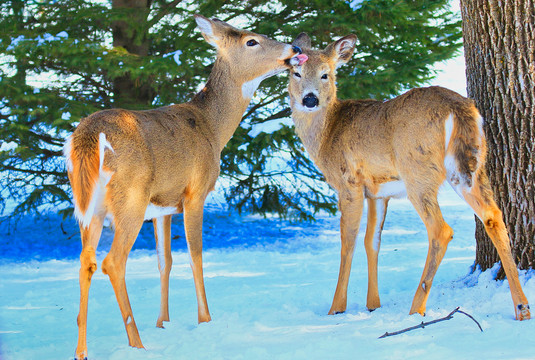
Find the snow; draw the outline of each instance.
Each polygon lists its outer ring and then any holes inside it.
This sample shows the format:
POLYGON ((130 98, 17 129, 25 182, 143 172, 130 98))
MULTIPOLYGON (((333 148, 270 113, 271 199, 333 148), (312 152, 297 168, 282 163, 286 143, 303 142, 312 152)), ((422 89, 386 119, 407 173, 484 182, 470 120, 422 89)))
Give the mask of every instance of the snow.
POLYGON ((23 35, 19 35, 19 36, 15 38, 11 38, 11 42, 9 46, 5 49, 8 51, 11 51, 15 49, 18 45, 21 42, 25 40, 25 38, 23 35))
POLYGON ((166 57, 173 56, 173 58, 177 65, 181 65, 180 56, 182 53, 182 51, 180 50, 176 50, 176 51, 168 53, 163 55, 164 59, 166 57))
POLYGON ((248 133, 249 136, 254 137, 261 133, 265 133, 270 134, 281 129, 284 125, 289 126, 293 126, 293 122, 292 122, 291 118, 282 118, 280 119, 270 120, 260 123, 253 125, 251 130, 248 133))
MULTIPOLYGON (((514 311, 507 281, 493 281, 497 268, 484 272, 470 273, 475 253, 474 218, 468 207, 448 188, 441 191, 440 200, 445 218, 456 233, 436 276, 427 305, 427 316, 407 315, 421 274, 427 252, 427 236, 423 225, 407 200, 391 200, 386 220, 379 260, 379 285, 382 307, 371 313, 366 310, 367 272, 362 230, 359 236, 349 284, 347 313, 327 316, 338 275, 340 243, 338 217, 321 215, 315 223, 299 223, 256 216, 239 216, 210 203, 205 210, 204 237, 204 266, 206 290, 212 319, 210 323, 197 324, 197 304, 180 214, 173 217, 173 266, 170 283, 170 323, 164 323, 165 329, 155 328, 159 310, 159 274, 152 224, 145 223, 129 259, 126 280, 135 318, 145 350, 130 348, 112 288, 107 277, 98 269, 94 276, 90 293, 88 323, 88 351, 91 359, 368 359, 408 359, 425 357, 429 359, 468 359, 483 358, 532 359, 535 349, 532 337, 535 330, 535 321, 514 321, 514 311), (386 339, 377 339, 383 334, 445 316, 458 306, 476 318, 484 329, 481 333, 474 321, 458 313, 450 320, 386 339)), ((17 227, 10 221, 0 222, 0 359, 71 359, 77 340, 79 234, 74 220, 51 215, 23 219, 17 227)), ((535 277, 533 272, 522 271, 519 277, 528 299, 535 300, 535 277)), ((105 228, 97 255, 99 265, 111 245, 112 231, 105 228)), ((361 229, 365 228, 365 213, 361 229)))
POLYGON ((351 2, 350 0, 349 6, 354 10, 358 10, 362 5, 365 1, 366 0, 352 0, 351 2))
MULTIPOLYGON (((144 224, 128 260, 126 280, 134 314, 146 351, 130 348, 112 288, 107 277, 99 270, 94 274, 89 301, 88 328, 88 349, 90 359, 408 359, 422 358, 433 359, 533 359, 535 321, 514 322, 514 311, 507 281, 493 281, 497 267, 482 273, 469 271, 475 258, 474 215, 450 188, 441 191, 440 200, 445 219, 456 232, 436 276, 427 304, 427 316, 407 315, 422 272, 427 252, 427 238, 424 226, 408 200, 390 200, 379 256, 379 285, 382 307, 371 313, 366 310, 367 269, 363 241, 366 213, 363 217, 349 283, 347 313, 328 316, 338 274, 340 246, 339 216, 320 216, 315 223, 299 223, 256 216, 239 216, 216 205, 222 198, 216 190, 205 210, 203 233, 205 286, 212 318, 211 323, 197 324, 197 305, 181 215, 173 216, 172 233, 173 266, 170 282, 170 321, 163 330, 155 327, 159 309, 159 271, 152 224, 144 224), (483 333, 464 315, 456 314, 453 319, 387 339, 376 339, 383 334, 445 316, 458 306, 473 316, 483 325, 483 333)), ((80 245, 79 231, 73 219, 62 220, 59 215, 46 214, 42 216, 21 218, 18 225, 9 218, 0 219, 0 359, 72 359, 76 345, 79 292, 78 278, 80 245)), ((436 67, 440 74, 431 84, 444 86, 466 95, 463 54, 436 67)), ((535 272, 521 271, 520 280, 528 300, 535 301, 535 272)), ((111 244, 113 232, 105 227, 97 254, 99 267, 111 244)), ((279 119, 253 126, 253 136, 278 130, 282 125, 279 119)), ((10 51, 26 38, 22 35, 11 39, 10 51)), ((2 142, 0 151, 14 149, 18 144, 2 142)), ((358 10, 364 0, 352 0, 349 5, 358 10)), ((47 37, 46 41, 61 40, 67 33, 47 37)), ((178 64, 181 51, 169 53, 178 64)))
POLYGON ((46 42, 57 41, 68 38, 68 36, 67 32, 63 31, 62 31, 55 35, 55 36, 48 33, 43 34, 43 36, 37 36, 36 40, 38 41, 38 45, 40 45, 46 42))
POLYGON ((15 49, 22 41, 37 41, 37 45, 42 45, 47 42, 60 41, 68 38, 68 34, 66 31, 62 31, 54 35, 47 33, 42 35, 38 35, 35 39, 29 39, 24 37, 24 35, 20 35, 15 38, 11 38, 11 43, 6 49, 7 51, 11 51, 15 49))
POLYGON ((0 151, 10 151, 15 149, 19 146, 18 145, 17 143, 13 141, 7 142, 2 141, 0 147, 0 151))

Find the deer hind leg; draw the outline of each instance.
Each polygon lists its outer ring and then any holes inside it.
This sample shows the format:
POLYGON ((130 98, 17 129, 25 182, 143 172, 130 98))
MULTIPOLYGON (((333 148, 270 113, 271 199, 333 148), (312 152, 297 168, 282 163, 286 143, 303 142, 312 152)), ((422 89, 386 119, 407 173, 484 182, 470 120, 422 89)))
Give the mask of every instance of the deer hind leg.
POLYGON ((156 326, 163 329, 163 321, 169 321, 168 299, 169 287, 169 277, 172 265, 171 244, 171 221, 172 215, 168 215, 153 219, 158 259, 158 265, 160 273, 161 293, 161 301, 160 312, 156 326))
POLYGON ((87 328, 88 296, 92 277, 97 268, 96 254, 95 252, 98 245, 102 230, 104 217, 103 215, 95 215, 87 228, 80 226, 82 245, 82 250, 80 256, 80 261, 81 265, 79 273, 80 293, 80 305, 79 314, 77 319, 78 327, 78 342, 76 350, 75 358, 79 360, 83 359, 87 359, 87 344, 86 340, 87 328))
POLYGON ((453 236, 453 231, 443 219, 441 211, 438 204, 437 197, 438 187, 416 193, 411 191, 410 187, 407 188, 409 198, 419 214, 427 229, 429 244, 428 252, 426 261, 422 276, 411 306, 410 314, 417 313, 425 316, 426 304, 434 277, 445 254, 447 247, 453 236))
POLYGON ((360 190, 349 193, 340 193, 339 208, 341 212, 340 228, 341 236, 341 257, 338 281, 332 304, 328 314, 332 315, 345 312, 347 305, 347 290, 353 256, 355 247, 356 237, 358 233, 363 207, 363 193, 361 188, 360 190))
POLYGON ((471 188, 465 187, 461 192, 464 199, 473 209, 476 214, 483 223, 486 231, 497 250, 506 274, 510 287, 512 299, 515 307, 515 315, 517 320, 525 320, 530 319, 530 310, 527 299, 522 289, 518 276, 518 271, 511 252, 510 244, 510 240, 502 217, 502 213, 493 200, 493 193, 490 187, 484 168, 481 168, 471 188))
POLYGON ((203 276, 202 253, 202 230, 203 218, 204 198, 200 199, 191 198, 184 202, 184 223, 187 243, 190 256, 191 264, 195 287, 198 306, 198 322, 209 322, 211 318, 208 307, 206 296, 203 276))
POLYGON ((143 348, 129 300, 125 280, 125 268, 128 255, 134 243, 143 223, 146 204, 140 205, 133 202, 128 202, 119 207, 128 212, 119 214, 114 213, 115 227, 115 234, 110 251, 102 263, 102 269, 103 273, 108 275, 116 296, 125 326, 130 346, 138 348, 143 348))
POLYGON ((375 199, 367 198, 368 208, 367 227, 365 237, 365 248, 367 257, 368 271, 368 277, 367 306, 368 310, 373 311, 381 306, 378 288, 378 256, 380 248, 382 230, 384 225, 387 209, 389 199, 375 199))

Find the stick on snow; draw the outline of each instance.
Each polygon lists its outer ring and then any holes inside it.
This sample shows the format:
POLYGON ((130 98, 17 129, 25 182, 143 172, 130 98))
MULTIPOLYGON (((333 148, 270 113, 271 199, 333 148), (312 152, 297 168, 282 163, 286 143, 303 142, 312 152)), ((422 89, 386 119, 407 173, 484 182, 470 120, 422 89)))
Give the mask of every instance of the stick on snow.
POLYGON ((474 319, 471 315, 463 311, 462 312, 458 306, 456 309, 446 316, 445 317, 434 320, 427 322, 422 322, 421 324, 411 327, 397 331, 391 333, 387 332, 378 338, 383 338, 391 336, 397 335, 413 330, 420 328, 424 328, 425 326, 447 320, 450 320, 456 312, 462 313, 471 319, 478 325, 478 326, 482 333, 484 331, 478 321, 474 319))

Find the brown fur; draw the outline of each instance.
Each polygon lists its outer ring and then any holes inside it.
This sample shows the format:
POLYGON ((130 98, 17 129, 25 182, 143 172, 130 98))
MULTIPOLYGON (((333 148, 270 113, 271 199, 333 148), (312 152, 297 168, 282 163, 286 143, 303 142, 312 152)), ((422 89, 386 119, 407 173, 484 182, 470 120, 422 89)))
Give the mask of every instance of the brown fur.
POLYGON ((99 175, 99 159, 98 136, 95 138, 89 138, 84 142, 79 143, 78 140, 72 144, 71 152, 72 170, 68 173, 76 206, 83 212, 87 211, 91 196, 99 175))
POLYGON ((109 253, 101 264, 103 272, 109 275, 122 314, 130 346, 143 347, 133 317, 124 280, 126 259, 142 225, 148 205, 167 209, 166 213, 154 215, 155 233, 159 247, 165 254, 158 259, 165 259, 165 264, 160 264, 162 290, 161 311, 156 325, 162 327, 162 321, 168 321, 167 299, 170 267, 170 218, 172 213, 184 212, 184 221, 198 304, 198 322, 210 321, 203 280, 202 263, 202 221, 204 200, 214 186, 219 173, 220 153, 236 129, 255 89, 263 78, 285 70, 289 59, 297 53, 291 46, 248 31, 237 29, 223 22, 197 16, 196 20, 205 39, 218 48, 218 56, 205 88, 188 103, 143 111, 133 111, 118 109, 99 111, 82 120, 65 148, 69 163, 69 176, 73 190, 76 210, 80 221, 83 248, 81 256, 80 282, 81 290, 78 344, 75 357, 82 358, 87 356, 86 334, 87 300, 91 277, 96 268, 94 257, 105 216, 111 216, 115 230, 115 236, 109 253), (99 138, 103 134, 112 148, 99 155, 99 138), (95 209, 87 209, 91 199, 97 195, 95 209), (260 45, 248 46, 247 41, 255 39, 260 45), (108 175, 105 181, 100 181, 104 173, 108 175))
POLYGON ((374 309, 380 305, 377 287, 377 258, 382 227, 389 198, 402 196, 394 182, 402 182, 409 198, 426 226, 429 240, 429 251, 420 284, 414 297, 410 313, 425 314, 425 306, 433 279, 454 232, 444 221, 437 199, 438 188, 446 179, 483 221, 500 255, 510 282, 516 317, 520 320, 530 318, 528 303, 520 285, 500 211, 492 199, 492 192, 485 174, 486 143, 481 128, 481 118, 472 101, 452 91, 440 87, 418 88, 385 102, 370 100, 338 100, 336 96, 335 69, 350 59, 357 38, 353 34, 330 44, 324 51, 310 50, 310 39, 302 33, 293 44, 302 47, 309 60, 291 70, 289 89, 292 116, 298 133, 309 153, 328 181, 338 191, 341 216, 341 230, 342 246, 339 278, 330 314, 346 311, 347 288, 354 246, 363 207, 364 193, 368 200, 368 226, 365 237, 369 274, 368 308, 374 309), (307 107, 305 99, 313 95, 318 99, 318 105, 307 107), (446 144, 447 122, 452 117, 451 137, 446 144))

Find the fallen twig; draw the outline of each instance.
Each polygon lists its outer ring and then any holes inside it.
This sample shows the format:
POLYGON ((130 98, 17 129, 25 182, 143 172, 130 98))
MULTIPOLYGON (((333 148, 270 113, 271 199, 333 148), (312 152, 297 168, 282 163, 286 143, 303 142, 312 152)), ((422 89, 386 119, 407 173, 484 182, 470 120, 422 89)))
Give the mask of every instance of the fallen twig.
POLYGON ((392 332, 391 333, 387 332, 378 338, 383 338, 400 334, 413 330, 420 328, 423 328, 428 325, 447 320, 450 320, 456 312, 462 313, 471 319, 478 325, 479 329, 483 332, 483 330, 480 324, 472 316, 467 313, 463 311, 462 312, 458 306, 457 308, 450 313, 446 316, 442 318, 437 319, 427 322, 422 322, 421 324, 404 329, 398 331, 392 332))

